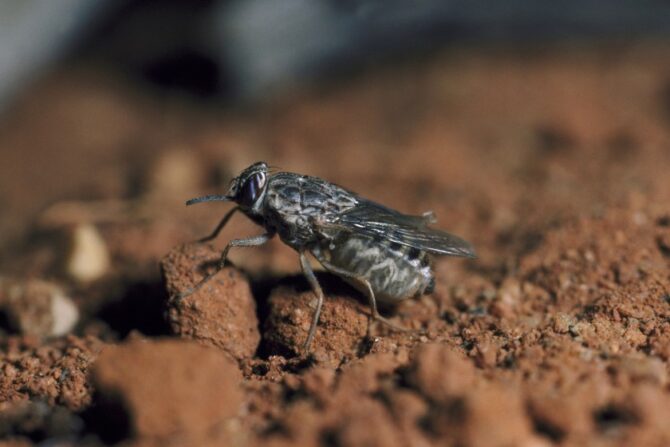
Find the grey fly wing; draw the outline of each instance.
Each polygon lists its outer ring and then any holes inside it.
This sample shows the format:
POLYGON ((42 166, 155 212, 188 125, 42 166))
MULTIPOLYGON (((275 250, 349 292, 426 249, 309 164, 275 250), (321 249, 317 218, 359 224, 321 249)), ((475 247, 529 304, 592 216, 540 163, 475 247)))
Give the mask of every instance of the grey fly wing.
POLYGON ((431 217, 406 215, 376 203, 363 199, 359 199, 359 203, 354 207, 333 217, 332 224, 355 233, 386 240, 432 253, 444 255, 468 257, 472 258, 476 256, 473 248, 468 242, 454 235, 427 226, 431 221, 431 217))

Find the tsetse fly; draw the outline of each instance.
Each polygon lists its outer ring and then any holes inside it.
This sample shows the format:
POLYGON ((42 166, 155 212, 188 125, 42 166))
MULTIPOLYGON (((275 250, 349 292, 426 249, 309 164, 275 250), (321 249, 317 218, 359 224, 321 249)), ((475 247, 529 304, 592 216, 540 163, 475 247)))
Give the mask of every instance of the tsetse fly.
POLYGON ((260 246, 276 236, 298 252, 302 270, 317 297, 317 302, 308 334, 303 349, 307 352, 315 334, 323 302, 324 295, 306 254, 311 253, 327 271, 339 276, 360 290, 367 296, 371 310, 371 322, 376 319, 392 326, 377 310, 377 303, 393 304, 405 299, 431 293, 435 283, 429 255, 442 255, 472 258, 476 255, 471 245, 457 236, 428 227, 437 220, 431 211, 420 216, 406 215, 364 198, 348 190, 319 178, 288 172, 271 173, 266 162, 257 162, 247 168, 232 181, 225 195, 209 195, 188 200, 187 205, 212 201, 231 201, 237 204, 223 218, 211 234, 198 242, 206 242, 215 239, 235 212, 240 211, 266 230, 263 234, 248 238, 231 240, 223 250, 217 268, 180 297, 187 296, 200 288, 223 268, 230 248, 260 246))

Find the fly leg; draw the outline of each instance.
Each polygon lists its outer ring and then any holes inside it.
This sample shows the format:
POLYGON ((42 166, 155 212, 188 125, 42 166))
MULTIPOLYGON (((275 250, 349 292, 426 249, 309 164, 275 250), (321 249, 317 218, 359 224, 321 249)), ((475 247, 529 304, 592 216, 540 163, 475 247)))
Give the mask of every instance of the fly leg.
POLYGON ((394 330, 402 332, 409 332, 410 330, 394 323, 381 315, 378 311, 374 292, 369 281, 363 277, 333 265, 327 261, 317 258, 322 265, 329 271, 335 274, 345 277, 353 279, 366 286, 368 301, 371 309, 371 317, 368 324, 368 335, 370 332, 370 328, 373 322, 377 321, 381 322, 394 330))
POLYGON ((384 324, 390 328, 396 331, 403 332, 410 332, 411 330, 401 326, 391 321, 379 313, 377 308, 375 295, 370 284, 368 280, 363 278, 355 278, 360 281, 366 286, 369 303, 372 310, 372 317, 369 321, 368 326, 368 333, 370 333, 370 327, 374 321, 378 321, 384 324))
POLYGON ((189 296, 197 291, 223 269, 230 249, 234 247, 253 247, 262 245, 269 241, 275 234, 270 233, 267 233, 256 236, 242 239, 234 239, 229 242, 224 249, 214 271, 208 274, 193 287, 185 291, 178 295, 178 299, 180 300, 189 296))
POLYGON ((216 227, 211 234, 196 241, 197 243, 201 243, 208 242, 216 238, 227 223, 234 214, 240 209, 239 206, 235 206, 235 207, 228 211, 224 216, 216 227))
POLYGON ((312 341, 315 335, 323 303, 324 297, 323 292, 319 283, 306 256, 304 251, 300 251, 300 261, 303 272, 317 297, 317 304, 314 313, 307 338, 303 346, 303 350, 307 352, 312 341))

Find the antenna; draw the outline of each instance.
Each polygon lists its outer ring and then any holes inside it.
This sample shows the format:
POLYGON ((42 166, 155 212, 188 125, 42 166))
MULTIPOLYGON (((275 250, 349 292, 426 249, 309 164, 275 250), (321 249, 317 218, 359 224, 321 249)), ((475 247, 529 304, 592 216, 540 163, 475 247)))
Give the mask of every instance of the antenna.
POLYGON ((188 206, 195 204, 204 202, 217 201, 231 201, 232 199, 225 195, 220 195, 215 194, 194 198, 187 201, 186 204, 188 206))

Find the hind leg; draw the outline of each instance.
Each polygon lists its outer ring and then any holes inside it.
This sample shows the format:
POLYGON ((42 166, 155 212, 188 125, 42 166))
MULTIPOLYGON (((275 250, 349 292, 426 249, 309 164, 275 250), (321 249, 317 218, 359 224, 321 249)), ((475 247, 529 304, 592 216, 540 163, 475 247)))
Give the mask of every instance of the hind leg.
POLYGON ((368 333, 370 333, 371 324, 375 321, 379 321, 394 330, 404 332, 408 332, 410 330, 394 323, 384 317, 378 312, 375 294, 369 281, 361 276, 333 265, 327 261, 324 260, 317 257, 320 263, 329 271, 334 274, 355 280, 364 285, 366 289, 366 293, 371 310, 371 314, 368 325, 368 333))

